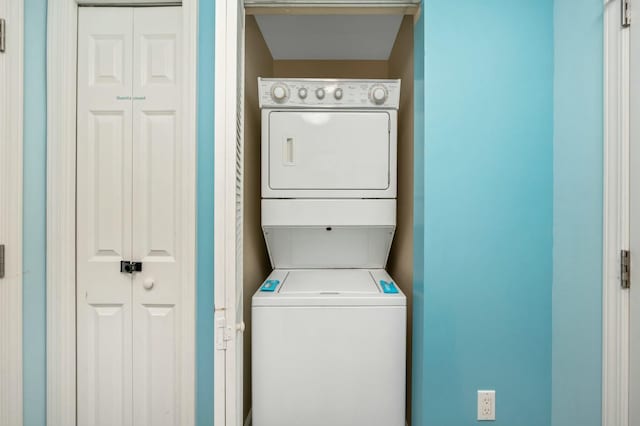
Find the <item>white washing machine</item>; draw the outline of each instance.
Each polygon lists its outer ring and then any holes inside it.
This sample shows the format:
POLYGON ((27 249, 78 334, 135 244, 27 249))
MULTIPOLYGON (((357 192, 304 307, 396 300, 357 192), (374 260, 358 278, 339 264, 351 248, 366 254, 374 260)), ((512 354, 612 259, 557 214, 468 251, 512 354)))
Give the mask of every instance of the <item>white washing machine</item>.
POLYGON ((293 80, 259 79, 262 114, 262 226, 273 269, 252 298, 252 409, 253 426, 404 426, 405 420, 406 298, 385 270, 396 224, 396 118, 400 88, 399 80, 293 80))

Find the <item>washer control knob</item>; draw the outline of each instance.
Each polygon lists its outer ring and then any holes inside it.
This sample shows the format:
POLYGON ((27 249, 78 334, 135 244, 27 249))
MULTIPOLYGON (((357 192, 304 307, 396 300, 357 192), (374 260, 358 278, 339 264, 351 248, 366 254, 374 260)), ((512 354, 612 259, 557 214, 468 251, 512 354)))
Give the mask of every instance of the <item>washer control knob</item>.
POLYGON ((379 105, 383 104, 386 100, 388 95, 386 88, 380 85, 376 85, 378 86, 373 86, 370 93, 371 93, 371 99, 375 104, 379 105))
POLYGON ((325 96, 325 89, 323 88, 318 88, 315 92, 317 98, 319 99, 323 99, 325 96))
POLYGON ((341 88, 337 88, 334 92, 334 95, 335 99, 339 100, 343 98, 343 90, 341 88))
POLYGON ((307 89, 303 87, 298 90, 298 94, 299 98, 304 99, 306 98, 308 94, 308 90, 307 89))
POLYGON ((288 93, 287 87, 283 84, 275 84, 272 88, 271 92, 272 96, 272 97, 276 102, 281 103, 285 101, 287 99, 288 93))

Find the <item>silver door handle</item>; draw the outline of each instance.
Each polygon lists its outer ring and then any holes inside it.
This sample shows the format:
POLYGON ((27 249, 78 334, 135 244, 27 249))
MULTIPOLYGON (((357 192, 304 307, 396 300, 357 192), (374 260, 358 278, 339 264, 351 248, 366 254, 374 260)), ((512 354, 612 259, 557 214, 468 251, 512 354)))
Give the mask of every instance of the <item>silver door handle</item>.
POLYGON ((1 245, 0 246, 0 279, 4 278, 5 276, 5 245, 3 244, 1 245))

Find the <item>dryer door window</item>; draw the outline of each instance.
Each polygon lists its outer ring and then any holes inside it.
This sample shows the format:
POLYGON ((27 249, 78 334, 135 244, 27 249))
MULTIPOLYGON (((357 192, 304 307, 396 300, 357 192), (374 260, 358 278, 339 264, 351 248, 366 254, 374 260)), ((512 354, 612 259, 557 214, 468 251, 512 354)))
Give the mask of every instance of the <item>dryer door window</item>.
POLYGON ((368 190, 384 190, 390 187, 390 118, 388 112, 285 111, 274 111, 269 114, 269 163, 268 184, 271 189, 308 190, 368 190))

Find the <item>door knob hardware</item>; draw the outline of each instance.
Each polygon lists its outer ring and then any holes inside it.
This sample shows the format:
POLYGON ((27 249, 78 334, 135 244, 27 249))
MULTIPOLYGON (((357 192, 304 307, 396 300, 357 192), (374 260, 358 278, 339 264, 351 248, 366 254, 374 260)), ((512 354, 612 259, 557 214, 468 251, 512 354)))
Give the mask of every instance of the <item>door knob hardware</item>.
POLYGON ((4 53, 6 49, 6 23, 5 19, 0 19, 0 53, 4 53))
POLYGON ((0 279, 4 278, 5 276, 5 246, 4 244, 0 244, 0 279))
POLYGON ((126 261, 121 261, 120 264, 120 272, 123 273, 127 273, 132 274, 135 272, 141 272, 142 270, 142 262, 126 261))
POLYGON ((143 282, 143 286, 146 290, 150 290, 152 289, 154 285, 154 281, 153 278, 146 278, 143 282))

